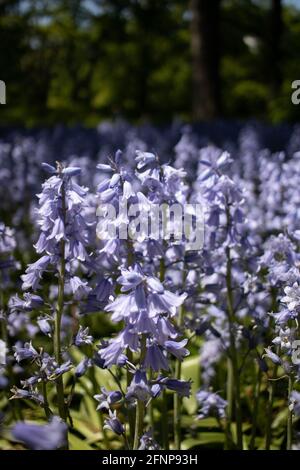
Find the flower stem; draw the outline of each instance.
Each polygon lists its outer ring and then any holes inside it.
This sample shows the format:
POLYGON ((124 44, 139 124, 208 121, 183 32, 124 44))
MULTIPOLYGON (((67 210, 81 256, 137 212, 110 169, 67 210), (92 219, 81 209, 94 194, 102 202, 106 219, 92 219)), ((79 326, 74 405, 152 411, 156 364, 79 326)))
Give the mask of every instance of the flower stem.
MULTIPOLYGON (((265 446, 265 450, 270 450, 272 436, 271 427, 272 424, 273 406, 275 388, 275 384, 276 384, 275 380, 271 380, 269 384, 269 390, 268 403, 267 414, 266 433, 265 446)), ((274 368, 273 375, 273 379, 276 379, 278 371, 278 365, 276 364, 274 368)))
POLYGON ((45 381, 42 381, 42 390, 44 401, 44 408, 46 419, 47 417, 48 421, 52 414, 50 409, 49 406, 47 391, 47 385, 45 381))
POLYGON ((260 367, 258 365, 258 369, 256 383, 254 395, 254 400, 253 415, 252 422, 251 437, 249 445, 249 450, 253 450, 255 447, 255 440, 256 436, 257 422, 259 407, 260 390, 262 374, 260 367))
MULTIPOLYGON (((182 399, 176 392, 174 395, 174 438, 175 450, 181 450, 181 411, 182 399)), ((177 358, 175 368, 175 379, 180 380, 181 378, 181 361, 177 358)), ((184 312, 182 305, 179 310, 178 323, 179 329, 182 325, 184 312)))
MULTIPOLYGON (((54 347, 54 352, 56 361, 59 366, 62 362, 61 351, 61 322, 63 313, 64 301, 65 272, 66 263, 65 260, 65 241, 61 240, 60 252, 61 258, 60 266, 58 276, 58 296, 56 312, 55 316, 54 347)), ((67 412, 64 400, 64 391, 63 378, 59 377, 56 381, 56 386, 59 415, 65 422, 67 418, 67 412)), ((65 193, 64 183, 63 182, 61 191, 62 201, 62 210, 64 222, 65 223, 66 210, 65 193)))
MULTIPOLYGON (((275 392, 276 380, 278 373, 278 364, 275 364, 273 369, 272 380, 270 380, 268 388, 268 399, 267 412, 266 429, 265 446, 265 450, 270 450, 271 443, 272 437, 272 432, 271 427, 272 423, 273 407, 274 396, 275 392)), ((271 311, 277 311, 276 289, 272 288, 270 293, 272 301, 271 307, 271 311)), ((276 348, 276 353, 278 356, 280 352, 280 348, 279 344, 276 348)), ((276 326, 273 324, 271 324, 271 328, 274 328, 276 326)))
POLYGON ((291 450, 292 448, 293 428, 293 412, 290 408, 289 405, 290 401, 290 397, 293 389, 293 380, 290 374, 288 381, 288 408, 287 427, 287 450, 291 450))
POLYGON ((227 266, 226 278, 227 294, 227 309, 229 325, 230 346, 229 351, 230 351, 229 358, 231 362, 232 367, 233 381, 235 404, 236 433, 237 435, 237 448, 242 450, 243 448, 242 420, 241 411, 240 384, 240 378, 239 374, 237 353, 235 341, 234 322, 235 319, 233 301, 232 276, 231 272, 232 270, 232 263, 231 259, 230 248, 226 246, 227 266))
MULTIPOLYGON (((137 450, 139 446, 141 435, 142 437, 143 431, 144 422, 145 408, 145 403, 141 400, 137 399, 136 411, 135 426, 134 441, 133 446, 133 450, 137 450)), ((146 353, 146 335, 143 334, 141 338, 141 349, 140 364, 142 365, 144 361, 146 353)))
POLYGON ((133 450, 138 450, 139 446, 140 437, 141 437, 143 430, 144 412, 145 408, 144 404, 141 400, 137 400, 136 412, 135 427, 133 450))
MULTIPOLYGON (((151 399, 148 406, 148 410, 150 427, 153 433, 154 438, 155 437, 154 434, 155 428, 154 415, 154 411, 153 400, 151 399)), ((151 368, 150 367, 149 376, 149 381, 151 382, 153 379, 153 372, 151 368)))
POLYGON ((162 435, 163 449, 165 450, 169 450, 169 434, 168 411, 167 394, 165 390, 164 390, 162 394, 162 435))
MULTIPOLYGON (((134 409, 129 406, 128 407, 128 411, 129 431, 129 444, 133 445, 135 429, 135 416, 134 409)), ((127 390, 132 380, 132 373, 127 369, 126 379, 127 381, 127 390)), ((127 352, 126 354, 129 361, 130 362, 134 361, 133 360, 133 356, 132 351, 128 348, 127 347, 127 352)))
POLYGON ((232 435, 231 437, 232 431, 231 426, 233 419, 234 392, 234 386, 233 375, 232 362, 229 357, 227 360, 227 376, 226 393, 228 405, 227 408, 226 431, 227 429, 226 436, 226 447, 227 449, 231 449, 232 441, 232 435))
MULTIPOLYGON (((167 395, 165 390, 163 390, 162 397, 162 435, 163 449, 165 450, 169 450, 169 443, 168 414, 168 410, 167 395)), ((165 265, 164 260, 162 257, 160 260, 160 265, 159 274, 160 282, 162 283, 164 282, 165 274, 165 265)))

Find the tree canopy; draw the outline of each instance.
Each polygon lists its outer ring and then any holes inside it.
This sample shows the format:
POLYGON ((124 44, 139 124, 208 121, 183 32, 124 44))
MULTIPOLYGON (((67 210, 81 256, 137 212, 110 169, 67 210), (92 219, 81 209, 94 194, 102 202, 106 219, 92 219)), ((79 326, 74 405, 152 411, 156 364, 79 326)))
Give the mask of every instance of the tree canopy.
MULTIPOLYGON (((72 124, 79 122, 86 125, 95 125, 102 119, 109 119, 120 116, 133 121, 150 119, 154 122, 166 122, 177 116, 187 120, 192 118, 194 97, 192 91, 193 71, 192 62, 192 2, 175 0, 3 0, 0 5, 0 78, 7 84, 7 105, 0 108, 0 125, 41 126, 61 122, 72 124)), ((220 6, 218 43, 220 54, 218 92, 221 104, 215 117, 236 118, 253 117, 274 122, 297 120, 300 110, 291 104, 291 82, 300 78, 299 54, 300 50, 300 11, 291 5, 280 4, 280 24, 274 18, 274 1, 222 0, 220 6)))

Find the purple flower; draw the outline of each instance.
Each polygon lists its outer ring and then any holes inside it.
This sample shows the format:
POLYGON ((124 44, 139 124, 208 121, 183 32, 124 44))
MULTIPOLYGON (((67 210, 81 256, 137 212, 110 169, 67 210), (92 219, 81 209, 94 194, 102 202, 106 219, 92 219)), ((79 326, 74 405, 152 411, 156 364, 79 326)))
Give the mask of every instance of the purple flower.
POLYGON ((188 341, 189 340, 185 339, 179 342, 169 340, 164 343, 164 346, 168 352, 169 352, 178 359, 183 360, 183 358, 189 355, 190 354, 188 350, 184 348, 188 341))
POLYGON ((284 288, 285 296, 281 298, 281 301, 286 304, 289 310, 293 312, 294 311, 299 311, 300 309, 300 286, 295 282, 292 286, 288 286, 284 288))
POLYGON ((35 309, 41 308, 44 304, 44 303, 43 299, 39 296, 34 294, 28 293, 24 293, 23 298, 22 300, 18 295, 12 296, 9 302, 9 306, 11 311, 20 311, 29 312, 35 309))
POLYGON ((187 381, 174 379, 166 377, 160 377, 157 381, 158 385, 165 387, 175 392, 180 396, 185 397, 189 397, 191 393, 191 381, 187 381))
POLYGON ((23 282, 23 287, 22 285, 23 290, 31 289, 35 291, 40 288, 40 282, 43 273, 47 268, 49 264, 51 259, 49 255, 45 255, 35 262, 36 263, 29 264, 26 270, 26 274, 22 275, 21 278, 23 282))
POLYGON ((75 376, 78 378, 83 376, 86 372, 89 367, 91 367, 92 364, 91 359, 87 358, 84 358, 77 366, 75 370, 75 376))
POLYGON ((70 286, 75 300, 79 300, 85 297, 87 297, 91 289, 88 285, 88 282, 83 280, 76 276, 74 276, 70 278, 70 286))
POLYGON ((97 407, 97 410, 103 410, 108 411, 112 405, 118 402, 122 399, 122 395, 121 392, 117 391, 108 391, 104 388, 106 387, 101 387, 101 394, 94 395, 95 400, 99 403, 97 407))
POLYGON ((14 346, 13 348, 15 352, 14 355, 17 361, 20 362, 26 359, 36 359, 39 355, 39 354, 33 347, 31 343, 32 342, 28 343, 25 343, 23 347, 14 346))
POLYGON ((270 348, 265 348, 265 355, 264 353, 263 357, 267 357, 275 364, 279 364, 279 366, 282 362, 279 356, 272 351, 271 350, 270 348))
POLYGON ((81 326, 80 326, 75 338, 74 342, 76 346, 87 345, 91 345, 93 342, 93 338, 90 334, 89 336, 89 329, 88 327, 84 328, 81 326))
POLYGON ((137 163, 137 168, 139 169, 143 169, 144 167, 152 164, 157 160, 155 155, 151 153, 148 152, 136 151, 136 157, 135 159, 137 163))
POLYGON ((152 433, 152 431, 151 430, 143 434, 143 435, 140 439, 140 443, 139 450, 160 450, 160 446, 158 444, 154 439, 152 433))
POLYGON ((71 370, 73 367, 71 361, 67 361, 54 369, 55 370, 52 370, 50 375, 49 378, 51 380, 56 380, 57 378, 71 370))
POLYGON ((165 355, 162 347, 157 344, 153 342, 152 344, 147 347, 146 355, 144 363, 145 368, 151 367, 153 371, 159 372, 157 371, 163 370, 167 371, 169 370, 169 366, 168 361, 166 355, 165 355))
MULTIPOLYGON (((39 282, 43 273, 49 266, 56 267, 60 261, 61 251, 61 242, 64 241, 66 261, 77 260, 84 262, 88 259, 88 255, 85 249, 89 242, 89 227, 82 214, 85 207, 85 198, 87 193, 87 189, 81 187, 71 179, 72 177, 79 174, 80 168, 64 168, 60 166, 56 170, 52 166, 51 171, 52 175, 43 185, 42 193, 38 195, 39 201, 38 218, 38 222, 40 229, 40 235, 35 247, 38 254, 45 253, 39 260, 27 267, 26 274, 22 276, 24 290, 31 288, 35 290, 39 288, 39 282)), ((89 292, 89 289, 86 283, 75 276, 71 277, 70 282, 72 291, 77 299, 89 292)), ((49 165, 45 166, 49 171, 49 165)), ((69 271, 69 264, 67 268, 69 271)))
POLYGON ((47 317, 38 317, 37 322, 38 325, 43 334, 47 335, 47 336, 51 337, 52 333, 52 328, 50 323, 49 322, 50 319, 47 317))
POLYGON ((43 425, 39 425, 21 422, 17 423, 12 430, 12 434, 15 439, 24 443, 27 448, 34 450, 54 450, 64 446, 66 442, 67 425, 58 418, 55 415, 51 420, 49 424, 43 425))
POLYGON ((202 419, 210 416, 214 416, 220 419, 225 418, 226 414, 227 401, 222 398, 221 396, 216 393, 204 390, 202 390, 197 393, 196 397, 200 407, 200 412, 197 419, 202 419))
POLYGON ((137 370, 134 375, 132 380, 127 390, 126 399, 130 400, 132 399, 136 399, 145 402, 148 400, 151 394, 150 392, 150 388, 147 381, 146 373, 145 371, 137 370))
POLYGON ((116 409, 113 413, 110 409, 109 412, 109 418, 106 419, 104 428, 106 429, 110 429, 110 430, 119 435, 121 435, 125 433, 125 429, 123 425, 117 417, 116 413, 116 409))
POLYGON ((289 409, 293 412, 296 417, 299 417, 300 415, 300 393, 294 390, 293 390, 290 395, 289 402, 289 409))
POLYGON ((35 390, 28 390, 18 389, 18 388, 14 386, 11 390, 13 394, 10 399, 28 399, 32 400, 38 404, 41 405, 45 404, 44 403, 44 399, 42 395, 35 390))

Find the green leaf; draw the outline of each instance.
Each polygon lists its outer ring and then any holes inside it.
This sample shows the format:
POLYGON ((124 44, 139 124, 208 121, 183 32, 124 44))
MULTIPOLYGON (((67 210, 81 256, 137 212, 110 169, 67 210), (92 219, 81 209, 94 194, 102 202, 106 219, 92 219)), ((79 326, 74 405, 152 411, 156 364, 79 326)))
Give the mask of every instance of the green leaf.
POLYGON ((70 432, 69 437, 70 450, 93 450, 93 448, 89 445, 86 442, 86 441, 79 438, 73 434, 71 434, 70 432))
POLYGON ((197 446, 209 445, 214 444, 224 444, 224 442, 225 438, 223 433, 217 432, 204 432, 198 434, 199 438, 190 438, 186 439, 183 441, 181 446, 183 450, 187 450, 197 446))
POLYGON ((199 356, 195 356, 188 359, 183 362, 182 367, 182 379, 187 380, 192 379, 192 384, 191 397, 183 399, 183 405, 187 412, 191 415, 196 413, 198 407, 197 402, 195 396, 196 393, 199 388, 200 380, 200 373, 199 356))

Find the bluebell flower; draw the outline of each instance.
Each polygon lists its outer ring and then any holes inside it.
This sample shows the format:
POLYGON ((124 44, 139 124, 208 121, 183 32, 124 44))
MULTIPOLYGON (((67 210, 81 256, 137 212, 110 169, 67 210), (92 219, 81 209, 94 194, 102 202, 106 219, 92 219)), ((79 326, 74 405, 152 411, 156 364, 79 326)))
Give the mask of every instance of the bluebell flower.
POLYGON ((265 348, 265 355, 264 353, 263 357, 267 357, 275 364, 282 364, 282 361, 278 355, 273 352, 270 348, 265 348))
POLYGON ((164 343, 164 346, 168 352, 169 352, 178 359, 183 360, 183 358, 189 355, 190 354, 188 350, 184 347, 187 343, 188 341, 189 340, 185 339, 179 342, 169 340, 164 343))
POLYGON ((75 300, 80 300, 88 296, 89 293, 92 289, 88 286, 88 282, 81 279, 77 276, 72 276, 69 281, 71 289, 72 292, 75 300))
POLYGON ((153 154, 152 153, 139 151, 137 149, 136 153, 136 157, 135 159, 137 163, 137 167, 139 170, 145 168, 143 167, 148 166, 152 164, 157 161, 157 157, 153 154))
POLYGON ((22 422, 17 423, 12 430, 12 434, 15 439, 25 444, 26 447, 33 450, 54 450, 62 447, 66 444, 67 425, 58 418, 55 415, 51 420, 49 424, 43 425, 39 425, 22 422))
POLYGON ((126 399, 130 400, 132 399, 136 399, 145 402, 148 400, 151 395, 150 387, 147 380, 146 373, 146 372, 138 369, 135 373, 131 382, 128 388, 127 387, 126 399))
POLYGON ((180 396, 185 397, 189 397, 191 393, 191 381, 178 380, 176 379, 165 377, 159 377, 157 380, 157 384, 165 388, 165 387, 175 392, 180 396))
POLYGON ((21 384, 24 389, 26 388, 31 389, 38 384, 41 380, 39 374, 37 374, 24 380, 21 380, 21 384))
POLYGON ((87 358, 85 358, 80 361, 80 363, 76 366, 75 371, 75 376, 78 378, 83 376, 86 372, 88 368, 92 366, 92 362, 91 359, 87 358))
POLYGON ((110 297, 113 292, 113 281, 109 278, 102 278, 98 280, 96 287, 91 290, 88 295, 86 303, 81 313, 86 313, 102 311, 109 301, 110 297))
POLYGON ((300 393, 294 390, 293 390, 290 395, 289 400, 289 409, 293 412, 296 417, 299 417, 300 415, 300 393))
POLYGON ((274 317, 276 324, 280 326, 283 325, 288 324, 286 323, 290 320, 294 320, 297 318, 298 314, 295 310, 293 311, 292 311, 287 308, 283 309, 278 312, 274 313, 270 313, 270 315, 274 317))
POLYGON ((140 439, 140 445, 138 450, 160 450, 160 446, 159 445, 155 440, 153 436, 153 434, 151 430, 150 430, 143 434, 143 435, 140 439))
POLYGON ((23 282, 23 286, 22 286, 24 290, 31 289, 34 291, 40 288, 40 281, 42 277, 43 273, 49 265, 51 259, 49 255, 45 255, 35 262, 36 263, 29 264, 25 272, 26 274, 22 275, 21 278, 23 282))
POLYGON ((37 322, 38 325, 43 334, 50 337, 52 336, 52 327, 50 323, 50 319, 47 317, 40 317, 42 316, 38 317, 37 322))
POLYGON ((7 287, 11 284, 10 277, 10 273, 12 269, 18 269, 19 265, 14 258, 13 253, 16 247, 16 241, 15 232, 10 228, 0 222, 0 272, 2 280, 2 287, 7 287))
POLYGON ((99 403, 97 407, 97 410, 101 410, 108 411, 112 405, 118 402, 122 399, 122 395, 120 391, 107 391, 105 387, 101 387, 101 394, 94 395, 94 399, 99 403))
POLYGON ((200 407, 200 412, 197 419, 202 419, 211 416, 217 417, 219 419, 225 418, 226 414, 227 401, 222 398, 221 396, 216 393, 204 390, 200 390, 196 395, 196 397, 200 407))
POLYGON ((285 328, 280 328, 278 334, 272 341, 273 344, 280 347, 282 352, 285 353, 289 353, 291 352, 292 344, 295 339, 295 332, 286 326, 285 328))
POLYGON ((105 423, 104 428, 106 429, 110 429, 110 430, 118 435, 121 435, 125 433, 125 429, 123 425, 119 419, 118 418, 116 413, 116 409, 113 413, 110 409, 109 412, 109 418, 105 419, 105 423))
POLYGON ((44 399, 43 397, 38 391, 34 390, 28 390, 20 389, 14 386, 10 391, 14 394, 9 398, 12 399, 27 399, 32 400, 38 404, 39 405, 43 405, 44 403, 44 399))
POLYGON ((89 345, 93 343, 93 338, 90 334, 89 336, 89 329, 88 327, 84 328, 81 326, 80 326, 75 338, 74 342, 76 346, 89 345))
POLYGON ((71 361, 68 361, 64 363, 52 370, 50 375, 49 378, 51 380, 55 380, 62 375, 68 372, 73 368, 73 363, 72 365, 71 361))
POLYGON ((39 296, 35 294, 28 293, 24 293, 23 298, 22 300, 18 295, 16 295, 10 298, 9 303, 9 307, 11 311, 22 311, 29 312, 36 309, 41 308, 44 304, 44 300, 39 296))
MULTIPOLYGON (((44 271, 49 267, 57 266, 60 260, 61 250, 61 242, 64 241, 65 245, 65 256, 67 261, 78 260, 84 263, 88 258, 86 247, 89 242, 89 228, 82 214, 84 207, 87 189, 80 186, 72 180, 72 177, 80 173, 80 168, 64 168, 60 166, 53 174, 43 185, 42 193, 38 195, 39 200, 38 219, 38 223, 40 227, 40 235, 35 247, 38 254, 43 254, 41 258, 27 267, 26 274, 22 276, 24 291, 30 288, 34 291, 39 288, 39 282, 44 271)), ((82 294, 87 294, 90 290, 85 283, 75 276, 71 276, 70 283, 75 296, 79 299, 82 294)), ((49 171, 49 165, 46 166, 49 171)))
POLYGON ((154 341, 152 344, 148 345, 145 358, 144 365, 146 368, 150 368, 154 371, 157 372, 161 370, 169 371, 169 365, 168 360, 165 353, 164 352, 163 348, 156 343, 154 341))
POLYGON ((300 287, 296 281, 292 286, 287 286, 284 288, 285 296, 281 298, 281 302, 285 303, 290 311, 296 311, 296 312, 300 311, 300 287))
POLYGON ((31 359, 29 360, 36 359, 39 355, 39 354, 33 347, 31 343, 32 342, 28 343, 25 343, 23 347, 15 346, 13 348, 15 352, 14 355, 17 361, 20 362, 27 359, 31 359))

